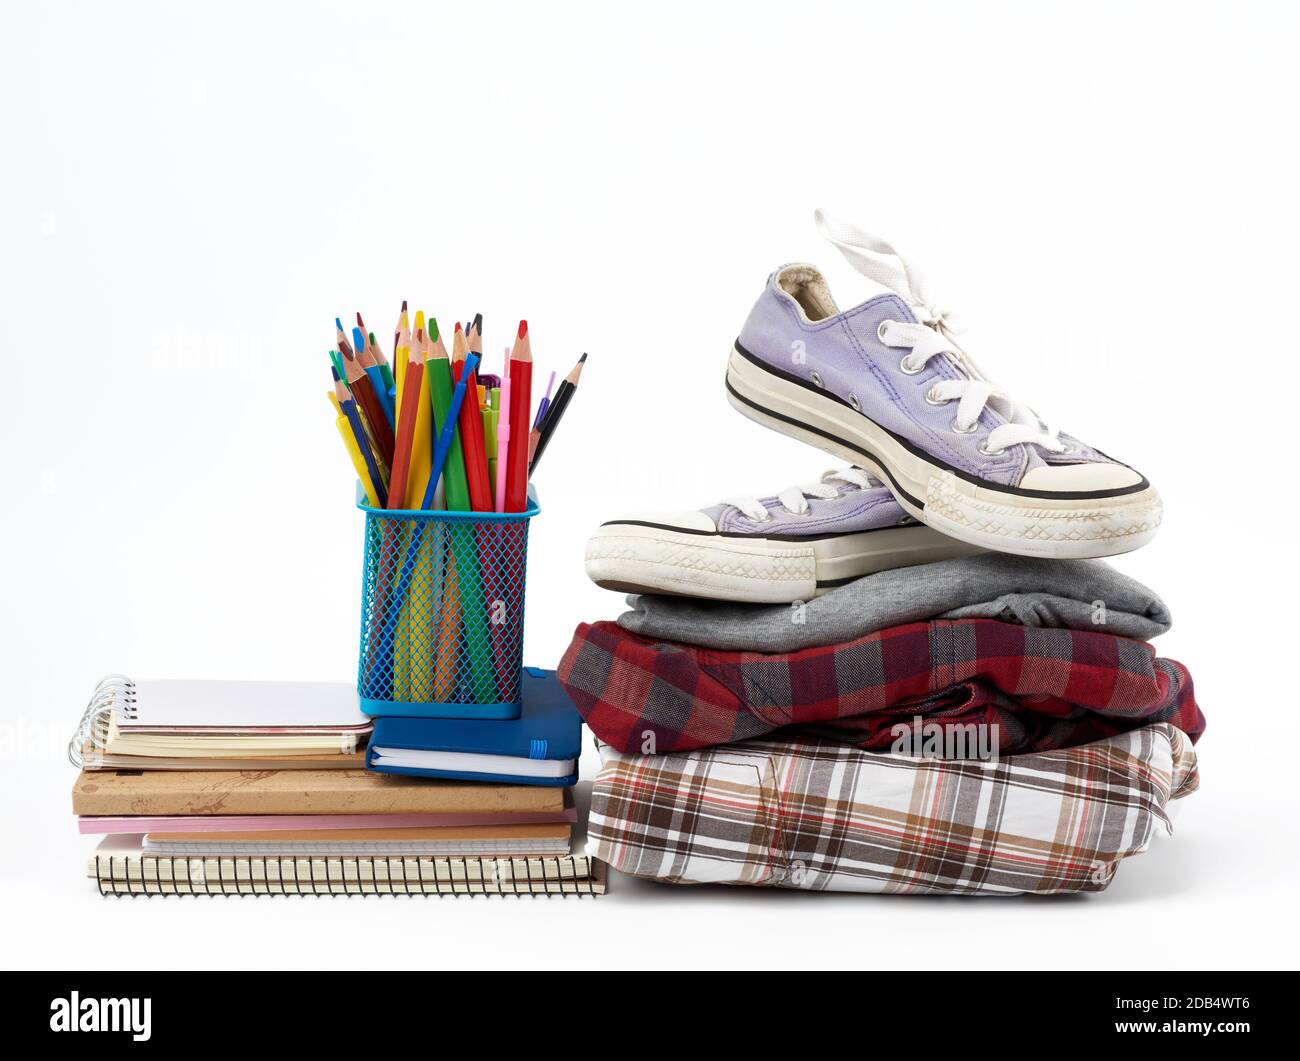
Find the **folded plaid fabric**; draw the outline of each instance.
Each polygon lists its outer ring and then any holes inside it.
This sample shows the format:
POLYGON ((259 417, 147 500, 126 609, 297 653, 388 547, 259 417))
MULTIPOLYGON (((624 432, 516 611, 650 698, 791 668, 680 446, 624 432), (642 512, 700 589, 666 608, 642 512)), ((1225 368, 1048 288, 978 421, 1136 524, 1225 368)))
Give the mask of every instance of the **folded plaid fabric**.
POLYGON ((683 751, 746 740, 786 727, 876 750, 888 750, 914 716, 933 717, 946 727, 994 726, 991 751, 1002 754, 1076 746, 1156 722, 1170 722, 1195 740, 1206 727, 1184 666, 1158 657, 1150 644, 1090 631, 1036 628, 980 619, 907 624, 880 631, 842 644, 784 654, 715 651, 686 645, 649 641, 608 622, 580 625, 558 668, 558 676, 597 738, 621 751, 658 753, 683 751))
POLYGON ((1012 757, 992 763, 875 754, 828 742, 758 740, 679 755, 626 755, 604 745, 588 823, 588 854, 625 873, 672 883, 721 883, 878 893, 1035 894, 1104 890, 1122 859, 1145 850, 1158 826, 1171 833, 1167 802, 1193 792, 1198 784, 1195 754, 1185 734, 1170 724, 1156 724, 1074 749, 1012 757))

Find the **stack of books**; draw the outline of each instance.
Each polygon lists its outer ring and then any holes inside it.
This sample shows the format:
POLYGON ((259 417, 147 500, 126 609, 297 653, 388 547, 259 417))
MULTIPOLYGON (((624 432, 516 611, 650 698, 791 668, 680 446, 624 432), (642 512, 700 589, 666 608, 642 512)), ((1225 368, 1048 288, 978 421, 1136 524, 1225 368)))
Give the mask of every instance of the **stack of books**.
POLYGON ((573 791, 580 748, 580 721, 550 672, 526 674, 523 715, 516 722, 369 718, 359 712, 356 692, 346 685, 230 682, 139 682, 117 677, 101 682, 69 749, 81 770, 72 792, 80 832, 103 837, 88 864, 89 875, 106 894, 602 894, 603 868, 582 854, 573 791))

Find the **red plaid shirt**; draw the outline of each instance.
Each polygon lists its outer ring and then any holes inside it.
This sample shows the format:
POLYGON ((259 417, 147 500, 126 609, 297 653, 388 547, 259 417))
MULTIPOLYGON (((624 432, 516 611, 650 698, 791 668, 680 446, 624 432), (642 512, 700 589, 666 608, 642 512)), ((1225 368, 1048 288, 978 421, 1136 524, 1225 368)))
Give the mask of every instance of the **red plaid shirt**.
POLYGON ((1099 632, 1040 628, 976 619, 907 624, 874 633, 846 643, 783 654, 719 651, 647 640, 608 622, 580 625, 558 668, 559 679, 597 737, 623 752, 676 752, 741 741, 789 727, 874 750, 887 750, 894 740, 893 728, 917 716, 946 725, 997 724, 995 749, 1000 754, 1070 748, 1156 722, 1170 722, 1195 740, 1206 727, 1187 670, 1179 663, 1157 657, 1152 645, 1099 632))

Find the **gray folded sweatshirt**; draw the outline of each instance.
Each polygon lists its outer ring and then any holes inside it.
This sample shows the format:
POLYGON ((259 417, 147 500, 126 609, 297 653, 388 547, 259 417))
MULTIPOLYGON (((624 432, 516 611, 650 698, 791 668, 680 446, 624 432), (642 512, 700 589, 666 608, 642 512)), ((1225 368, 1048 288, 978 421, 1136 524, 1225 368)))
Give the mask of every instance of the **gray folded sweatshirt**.
POLYGON ((724 650, 782 652, 845 642, 891 626, 934 619, 988 618, 1030 626, 1095 630, 1146 641, 1170 629, 1170 611, 1152 591, 1099 560, 1050 560, 989 553, 871 574, 807 602, 790 605, 744 604, 658 595, 629 596, 630 610, 617 619, 620 626, 642 636, 724 650))

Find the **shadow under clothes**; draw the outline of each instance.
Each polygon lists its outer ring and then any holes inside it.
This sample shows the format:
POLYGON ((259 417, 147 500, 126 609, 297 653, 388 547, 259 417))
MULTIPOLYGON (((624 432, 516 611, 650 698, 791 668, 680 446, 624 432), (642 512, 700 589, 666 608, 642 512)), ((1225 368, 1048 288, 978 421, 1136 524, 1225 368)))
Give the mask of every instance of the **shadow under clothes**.
POLYGON ((1088 630, 1146 641, 1169 630, 1172 621, 1165 603, 1148 588, 1099 560, 1051 560, 990 553, 875 573, 835 589, 801 606, 741 604, 663 595, 629 596, 631 610, 618 618, 619 626, 644 637, 722 650, 784 652, 842 643, 889 627, 935 619, 987 618, 1026 626, 1088 630))

